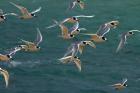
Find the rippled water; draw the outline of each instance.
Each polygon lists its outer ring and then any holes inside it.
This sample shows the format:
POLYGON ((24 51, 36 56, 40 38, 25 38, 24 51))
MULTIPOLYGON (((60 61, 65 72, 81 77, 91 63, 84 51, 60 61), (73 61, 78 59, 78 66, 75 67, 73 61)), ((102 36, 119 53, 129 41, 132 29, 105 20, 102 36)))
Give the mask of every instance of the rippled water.
MULTIPOLYGON (((113 93, 117 92, 109 86, 114 83, 121 82, 122 78, 128 78, 128 87, 120 92, 123 93, 139 93, 140 89, 140 80, 139 82, 140 74, 139 66, 140 64, 140 50, 139 52, 140 46, 140 34, 136 33, 133 37, 129 38, 125 47, 120 53, 116 54, 115 51, 119 42, 119 34, 125 31, 133 29, 139 29, 140 27, 139 23, 140 23, 140 0, 86 0, 86 9, 83 11, 78 8, 75 9, 75 11, 67 12, 66 11, 68 3, 68 0, 0 0, 0 8, 7 12, 13 12, 20 13, 17 9, 8 2, 11 1, 22 5, 27 7, 31 11, 42 5, 42 12, 38 13, 38 17, 30 20, 20 20, 10 15, 5 22, 0 24, 0 51, 2 52, 7 49, 15 46, 21 43, 19 39, 20 38, 33 41, 36 36, 36 27, 39 27, 43 35, 43 41, 41 45, 41 51, 36 53, 32 53, 18 52, 11 64, 3 63, 0 64, 2 68, 4 68, 8 70, 10 74, 10 78, 9 87, 5 89, 3 77, 0 77, 0 93, 57 93, 106 93, 113 93), (107 36, 108 40, 106 43, 98 44, 96 50, 89 47, 85 48, 83 55, 80 56, 82 63, 82 73, 78 72, 74 64, 70 64, 66 65, 60 63, 57 59, 63 56, 67 48, 71 43, 71 41, 67 41, 60 38, 58 36, 60 32, 58 27, 47 30, 45 27, 53 23, 52 19, 61 20, 67 17, 82 14, 89 15, 96 14, 95 18, 87 20, 83 18, 81 19, 80 26, 88 29, 87 32, 95 33, 99 26, 99 25, 112 20, 119 20, 120 24, 117 29, 112 30, 107 36)), ((80 36, 77 38, 84 39, 89 38, 80 36)))

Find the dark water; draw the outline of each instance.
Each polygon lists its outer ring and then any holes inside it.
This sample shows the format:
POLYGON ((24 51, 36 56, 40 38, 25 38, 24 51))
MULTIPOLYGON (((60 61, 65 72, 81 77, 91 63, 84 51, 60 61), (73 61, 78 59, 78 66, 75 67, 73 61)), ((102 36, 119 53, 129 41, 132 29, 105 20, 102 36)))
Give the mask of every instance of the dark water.
POLYGON ((86 9, 83 11, 78 8, 75 9, 75 11, 65 12, 68 4, 68 0, 0 0, 0 8, 7 12, 13 12, 20 13, 17 9, 8 2, 11 1, 22 5, 27 7, 31 11, 40 6, 42 6, 42 11, 38 15, 38 17, 30 20, 20 20, 10 15, 5 22, 0 24, 0 50, 1 52, 7 49, 15 46, 19 44, 20 38, 33 41, 36 36, 36 27, 39 27, 43 35, 43 42, 41 45, 41 51, 36 53, 29 53, 19 52, 14 58, 12 66, 8 64, 1 64, 1 67, 7 69, 10 74, 10 78, 9 87, 5 89, 3 77, 0 77, 0 93, 118 93, 108 85, 119 82, 124 78, 128 78, 128 87, 119 93, 139 93, 140 89, 140 81, 138 80, 140 77, 140 67, 139 69, 140 61, 140 42, 140 35, 139 33, 128 39, 128 43, 124 49, 118 54, 115 53, 115 51, 119 42, 119 34, 125 31, 133 29, 140 29, 140 0, 86 0, 86 9), (58 62, 57 59, 63 56, 67 48, 71 43, 71 41, 66 41, 58 37, 60 31, 58 27, 47 30, 44 28, 52 23, 52 19, 61 20, 64 18, 75 15, 79 15, 81 14, 90 15, 95 14, 97 17, 87 20, 83 18, 80 23, 81 27, 84 27, 88 29, 87 32, 95 33, 100 24, 113 20, 119 20, 120 24, 118 28, 112 31, 107 35, 108 39, 107 43, 97 44, 97 49, 93 49, 89 47, 85 48, 83 55, 80 56, 82 63, 82 71, 81 73, 77 71, 76 67, 72 64, 65 65, 58 62))

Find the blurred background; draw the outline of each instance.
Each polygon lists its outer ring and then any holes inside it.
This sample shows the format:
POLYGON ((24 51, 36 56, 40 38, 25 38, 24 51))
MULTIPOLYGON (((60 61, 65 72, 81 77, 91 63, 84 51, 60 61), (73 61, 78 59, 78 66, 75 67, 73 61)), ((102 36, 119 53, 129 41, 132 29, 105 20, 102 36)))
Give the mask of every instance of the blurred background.
MULTIPOLYGON (((9 2, 13 2, 21 5, 27 7, 31 12, 41 6, 42 10, 38 13, 37 12, 37 17, 30 20, 20 20, 13 16, 8 16, 5 22, 0 23, 0 52, 2 53, 6 50, 21 44, 20 39, 26 39, 24 40, 34 41, 36 37, 36 28, 39 27, 43 36, 43 41, 40 45, 42 49, 38 52, 34 53, 20 52, 15 55, 13 60, 12 60, 11 64, 1 62, 0 67, 8 70, 10 74, 9 88, 5 88, 5 84, 4 80, 2 76, 0 78, 0 89, 1 93, 57 93, 107 93, 113 93, 118 92, 108 85, 116 83, 121 82, 123 78, 128 78, 128 87, 119 93, 139 93, 140 89, 140 67, 139 69, 140 61, 140 42, 140 33, 135 33, 135 35, 129 38, 128 38, 126 46, 117 54, 115 52, 120 40, 119 35, 124 32, 134 29, 140 29, 140 1, 138 0, 85 0, 86 6, 84 10, 81 10, 78 6, 72 11, 66 12, 67 8, 69 4, 70 0, 0 0, 0 7, 5 13, 10 12, 20 13, 18 9, 10 4, 9 2), (78 71, 74 64, 61 64, 57 59, 61 58, 64 54, 72 42, 72 40, 64 40, 58 37, 60 34, 60 29, 61 28, 57 27, 49 29, 44 28, 54 23, 52 22, 53 19, 60 21, 65 18, 81 14, 86 15, 95 15, 95 17, 90 19, 82 18, 80 20, 80 27, 84 27, 88 30, 84 33, 95 33, 98 29, 100 25, 106 22, 114 20, 118 20, 120 22, 119 26, 115 29, 111 30, 107 35, 108 41, 100 44, 96 44, 97 48, 86 47, 82 55, 79 56, 82 62, 82 72, 78 72, 78 71)), ((81 40, 86 40, 90 37, 86 36, 80 36, 76 37, 81 40)))

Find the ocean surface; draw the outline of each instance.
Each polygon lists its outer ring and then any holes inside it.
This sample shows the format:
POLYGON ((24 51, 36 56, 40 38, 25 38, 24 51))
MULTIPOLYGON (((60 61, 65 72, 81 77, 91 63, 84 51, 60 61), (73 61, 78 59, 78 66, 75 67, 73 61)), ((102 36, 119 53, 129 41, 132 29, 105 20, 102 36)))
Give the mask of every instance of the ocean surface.
MULTIPOLYGON (((126 46, 117 54, 115 52, 120 40, 119 35, 124 32, 134 29, 140 29, 140 0, 85 0, 86 5, 85 10, 81 10, 81 9, 77 7, 72 11, 66 12, 68 5, 70 0, 0 0, 0 8, 4 10, 4 12, 11 12, 20 13, 18 9, 13 6, 9 3, 11 1, 17 4, 23 5, 32 11, 40 6, 43 8, 37 15, 37 17, 29 20, 20 20, 13 16, 8 16, 5 22, 0 24, 0 52, 2 53, 6 50, 21 44, 20 39, 26 39, 24 40, 34 41, 36 37, 36 28, 39 27, 43 36, 43 42, 40 44, 41 48, 40 52, 30 53, 21 51, 16 54, 10 64, 1 62, 0 67, 5 69, 9 71, 10 76, 9 87, 5 89, 5 84, 4 80, 2 76, 0 76, 0 93, 139 93, 140 91, 140 33, 135 33, 135 35, 129 38, 128 38, 126 46), (111 30, 107 35, 108 40, 104 43, 96 44, 97 48, 95 49, 87 46, 84 50, 83 55, 79 55, 82 62, 82 70, 80 73, 77 69, 74 64, 62 64, 57 60, 62 57, 73 40, 64 40, 58 36, 60 35, 60 31, 59 27, 48 29, 45 28, 53 23, 53 18, 59 21, 65 18, 81 14, 84 15, 95 15, 95 17, 90 19, 82 18, 80 20, 80 26, 88 29, 85 32, 95 33, 101 24, 109 21, 116 20, 120 22, 119 26, 115 29, 111 30), (123 78, 129 78, 127 83, 128 87, 120 91, 115 90, 109 86, 115 83, 121 82, 123 78)), ((83 36, 79 35, 77 38, 81 40, 87 40, 90 38, 87 36, 83 36)))

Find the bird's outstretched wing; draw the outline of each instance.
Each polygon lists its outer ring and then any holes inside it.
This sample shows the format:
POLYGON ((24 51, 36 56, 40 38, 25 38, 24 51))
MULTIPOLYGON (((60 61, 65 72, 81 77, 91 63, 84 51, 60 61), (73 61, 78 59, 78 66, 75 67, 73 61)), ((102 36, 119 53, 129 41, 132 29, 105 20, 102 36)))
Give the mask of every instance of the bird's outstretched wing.
POLYGON ((42 35, 38 27, 37 29, 37 36, 35 42, 36 45, 38 46, 42 41, 43 40, 42 35))
POLYGON ((110 27, 106 24, 102 24, 104 25, 101 25, 97 31, 96 35, 97 34, 99 36, 103 36, 109 32, 110 31, 110 27))
POLYGON ((85 3, 82 1, 80 1, 79 5, 81 9, 84 9, 85 7, 85 3))
POLYGON ((72 17, 81 18, 92 18, 96 16, 94 15, 87 16, 85 15, 77 15, 79 16, 74 16, 72 17))
POLYGON ((69 55, 74 56, 76 56, 78 52, 78 48, 77 43, 74 43, 69 46, 71 47, 68 47, 67 51, 64 56, 65 57, 69 55))
POLYGON ((32 42, 21 39, 21 41, 27 45, 34 45, 34 43, 32 42))
POLYGON ((73 25, 72 29, 71 27, 69 31, 71 32, 77 30, 79 27, 79 22, 78 21, 73 25))
POLYGON ((127 38, 126 34, 128 33, 123 33, 121 36, 120 42, 116 50, 116 54, 117 53, 123 48, 126 43, 127 38))
POLYGON ((71 0, 71 2, 69 4, 68 10, 70 10, 74 8, 77 3, 77 1, 75 0, 71 0))
POLYGON ((65 56, 67 57, 63 57, 59 59, 58 60, 63 63, 67 63, 73 60, 71 59, 74 57, 70 56, 65 56))
POLYGON ((5 70, 0 68, 0 72, 3 76, 5 81, 6 87, 8 87, 9 79, 9 75, 8 71, 5 70))
POLYGON ((78 46, 78 50, 80 53, 81 55, 83 52, 84 46, 79 43, 78 46))
POLYGON ((9 15, 18 16, 18 14, 14 13, 7 13, 2 15, 6 16, 9 15))
POLYGON ((34 14, 40 11, 41 11, 42 7, 40 7, 35 10, 30 13, 33 14, 34 14))
POLYGON ((87 44, 92 47, 95 48, 96 48, 96 46, 92 41, 88 41, 87 44))
POLYGON ((76 59, 78 58, 74 59, 74 63, 75 63, 77 68, 78 68, 79 71, 81 71, 81 63, 80 59, 76 59))
POLYGON ((127 81, 129 79, 125 78, 124 78, 122 82, 122 85, 124 85, 127 81))
POLYGON ((16 47, 9 49, 5 51, 5 55, 7 55, 11 56, 11 57, 15 55, 16 53, 17 52, 21 50, 21 47, 16 47))
POLYGON ((23 15, 28 15, 29 13, 27 9, 27 8, 24 7, 16 4, 12 2, 10 2, 10 3, 19 9, 23 15))

